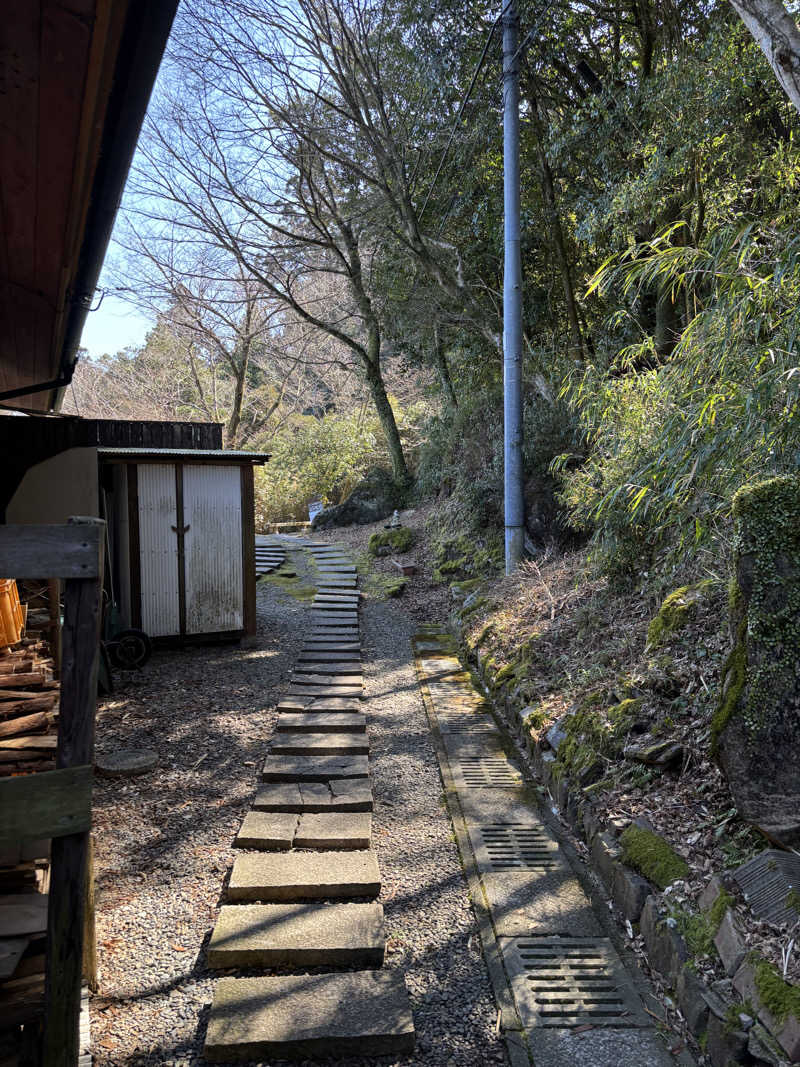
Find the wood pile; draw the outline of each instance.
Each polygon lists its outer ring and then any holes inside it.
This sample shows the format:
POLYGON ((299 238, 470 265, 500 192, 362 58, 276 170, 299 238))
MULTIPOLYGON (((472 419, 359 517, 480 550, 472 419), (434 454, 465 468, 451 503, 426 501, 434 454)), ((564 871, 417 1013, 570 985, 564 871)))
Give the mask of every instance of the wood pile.
POLYGON ((54 769, 57 744, 58 698, 59 683, 53 679, 53 660, 46 642, 31 638, 25 638, 12 648, 0 651, 0 776, 54 769))
MULTIPOLYGON (((17 1063, 19 1053, 25 1046, 25 1036, 18 1028, 30 1023, 36 1028, 43 1004, 47 921, 50 840, 0 843, 0 1067, 17 1063)), ((0 777, 31 774, 54 769, 57 744, 59 684, 53 677, 54 667, 49 645, 35 636, 24 638, 14 646, 0 651, 0 777)))

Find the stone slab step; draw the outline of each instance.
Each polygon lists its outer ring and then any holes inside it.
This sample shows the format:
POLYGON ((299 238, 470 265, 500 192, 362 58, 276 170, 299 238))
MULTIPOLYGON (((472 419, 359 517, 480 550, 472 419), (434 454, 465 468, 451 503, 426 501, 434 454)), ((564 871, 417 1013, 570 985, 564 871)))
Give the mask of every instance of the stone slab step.
POLYGON ((369 743, 366 734, 354 734, 341 732, 321 733, 302 732, 296 733, 287 733, 281 732, 274 735, 270 745, 270 754, 307 755, 369 755, 369 743))
POLYGON ((248 901, 290 901, 361 897, 372 898, 379 896, 381 883, 376 854, 373 850, 361 851, 279 852, 246 853, 236 857, 225 893, 227 902, 248 901))
POLYGON ((305 967, 359 965, 381 967, 384 958, 385 938, 382 906, 376 903, 336 904, 291 903, 287 904, 223 906, 211 936, 207 956, 209 966, 213 968, 246 967, 305 967))
POLYGON ((320 625, 328 627, 348 627, 355 628, 358 624, 358 612, 321 611, 313 608, 311 616, 311 622, 315 627, 320 625))
POLYGON ((364 755, 346 756, 270 756, 266 758, 262 771, 262 779, 266 781, 325 782, 338 778, 367 778, 369 774, 369 764, 368 757, 364 755))
POLYGON ((294 848, 306 849, 367 850, 371 848, 371 836, 372 816, 367 813, 338 813, 327 812, 315 814, 307 813, 301 815, 294 841, 294 848))
POLYGON ((345 631, 339 630, 315 629, 310 636, 310 641, 317 641, 321 644, 328 644, 342 640, 350 642, 358 642, 360 635, 358 629, 345 631))
POLYGON ((246 815, 234 844, 238 847, 262 851, 287 851, 293 848, 308 849, 345 849, 362 850, 371 848, 371 817, 370 813, 325 811, 321 813, 272 812, 253 810, 246 815))
POLYGON ((370 779, 358 778, 354 779, 334 779, 326 782, 268 783, 259 787, 253 805, 254 810, 279 813, 326 812, 370 812, 374 809, 370 779))
POLYGON ((363 695, 363 687, 336 685, 330 684, 326 686, 314 687, 292 684, 287 695, 291 699, 312 696, 318 696, 322 697, 360 699, 363 695))
POLYGON ((338 618, 343 615, 352 615, 358 612, 359 605, 357 601, 342 601, 338 602, 322 601, 315 598, 312 603, 312 611, 316 614, 321 613, 330 614, 336 618, 338 618))
POLYGON ((356 594, 350 595, 338 594, 325 594, 317 593, 312 602, 313 606, 328 609, 338 609, 353 610, 357 609, 361 599, 356 594))
POLYGON ((329 687, 333 685, 340 686, 363 687, 363 677, 360 672, 344 674, 328 671, 324 673, 315 673, 304 670, 296 670, 292 675, 292 684, 304 686, 312 686, 329 687))
POLYGON ((296 1059, 359 1056, 401 1055, 413 1052, 415 1041, 413 1020, 402 974, 397 969, 293 976, 221 979, 216 986, 205 1043, 204 1056, 210 1062, 255 1061, 289 1057, 296 1059))
POLYGON ((349 698, 329 697, 318 697, 316 689, 311 696, 287 697, 282 700, 277 707, 278 712, 307 712, 312 711, 316 712, 357 713, 363 712, 363 705, 360 700, 354 700, 349 698))
POLYGON ((294 838, 299 822, 299 815, 288 811, 278 812, 250 811, 245 817, 234 842, 235 847, 270 850, 287 851, 293 847, 294 838))
POLYGON ((360 641, 360 632, 358 624, 345 626, 341 625, 334 627, 324 622, 315 622, 306 639, 308 641, 332 640, 337 641, 360 641))
POLYGON ((346 662, 361 662, 361 652, 356 642, 336 642, 324 641, 319 644, 306 644, 301 651, 301 657, 308 659, 315 659, 319 662, 331 663, 346 662))
POLYGON ((361 663, 357 660, 344 660, 332 661, 318 660, 312 657, 301 657, 297 663, 295 669, 305 674, 309 673, 319 675, 356 675, 361 678, 361 663))
POLYGON ((367 723, 365 715, 357 712, 352 713, 330 712, 284 712, 279 715, 276 731, 290 733, 314 733, 318 732, 356 734, 365 734, 367 723))
POLYGON ((302 651, 306 654, 311 651, 354 652, 360 655, 361 649, 359 634, 357 629, 354 637, 337 633, 331 634, 325 633, 319 634, 311 633, 305 639, 302 651))

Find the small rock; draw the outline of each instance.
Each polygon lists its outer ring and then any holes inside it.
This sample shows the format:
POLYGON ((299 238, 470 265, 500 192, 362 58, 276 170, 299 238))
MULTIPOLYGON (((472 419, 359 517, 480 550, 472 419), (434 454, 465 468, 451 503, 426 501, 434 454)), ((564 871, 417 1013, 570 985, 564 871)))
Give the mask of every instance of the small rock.
POLYGON ((553 751, 557 752, 560 746, 567 736, 566 732, 562 725, 565 719, 559 719, 550 727, 545 736, 550 747, 553 751))
POLYGON ((746 953, 746 945, 744 937, 739 928, 733 911, 729 908, 726 912, 715 937, 714 942, 726 972, 730 976, 734 974, 743 961, 746 953))
POLYGON ((95 768, 98 774, 104 777, 131 777, 143 774, 153 770, 158 764, 158 755, 154 750, 146 749, 120 749, 113 753, 97 754, 95 762, 95 768))
POLYGON ((680 764, 684 758, 684 748, 680 743, 665 740, 654 744, 644 745, 627 745, 624 751, 625 757, 650 766, 666 768, 680 764))

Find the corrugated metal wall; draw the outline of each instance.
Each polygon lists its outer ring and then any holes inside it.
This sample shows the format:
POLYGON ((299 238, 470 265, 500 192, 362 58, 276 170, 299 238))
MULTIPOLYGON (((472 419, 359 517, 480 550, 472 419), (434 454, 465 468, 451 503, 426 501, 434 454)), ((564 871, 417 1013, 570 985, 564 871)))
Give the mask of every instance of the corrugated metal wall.
POLYGON ((186 613, 186 630, 188 634, 221 632, 243 629, 242 521, 241 508, 241 474, 238 466, 205 465, 186 465, 184 469, 183 492, 185 535, 186 613))
POLYGON ((142 627, 151 636, 171 636, 180 634, 178 560, 177 535, 173 527, 177 526, 177 508, 175 466, 171 464, 139 464, 138 471, 139 520, 142 627))

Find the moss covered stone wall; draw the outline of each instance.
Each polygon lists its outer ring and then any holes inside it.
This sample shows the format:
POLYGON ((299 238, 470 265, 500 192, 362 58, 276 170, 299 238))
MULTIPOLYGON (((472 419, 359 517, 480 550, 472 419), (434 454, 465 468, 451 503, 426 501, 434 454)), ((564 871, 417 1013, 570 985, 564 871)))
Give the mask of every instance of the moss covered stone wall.
POLYGON ((783 476, 743 488, 734 498, 734 575, 730 599, 731 652, 725 667, 720 703, 712 725, 712 742, 741 814, 771 838, 787 846, 800 846, 800 476, 783 476))

